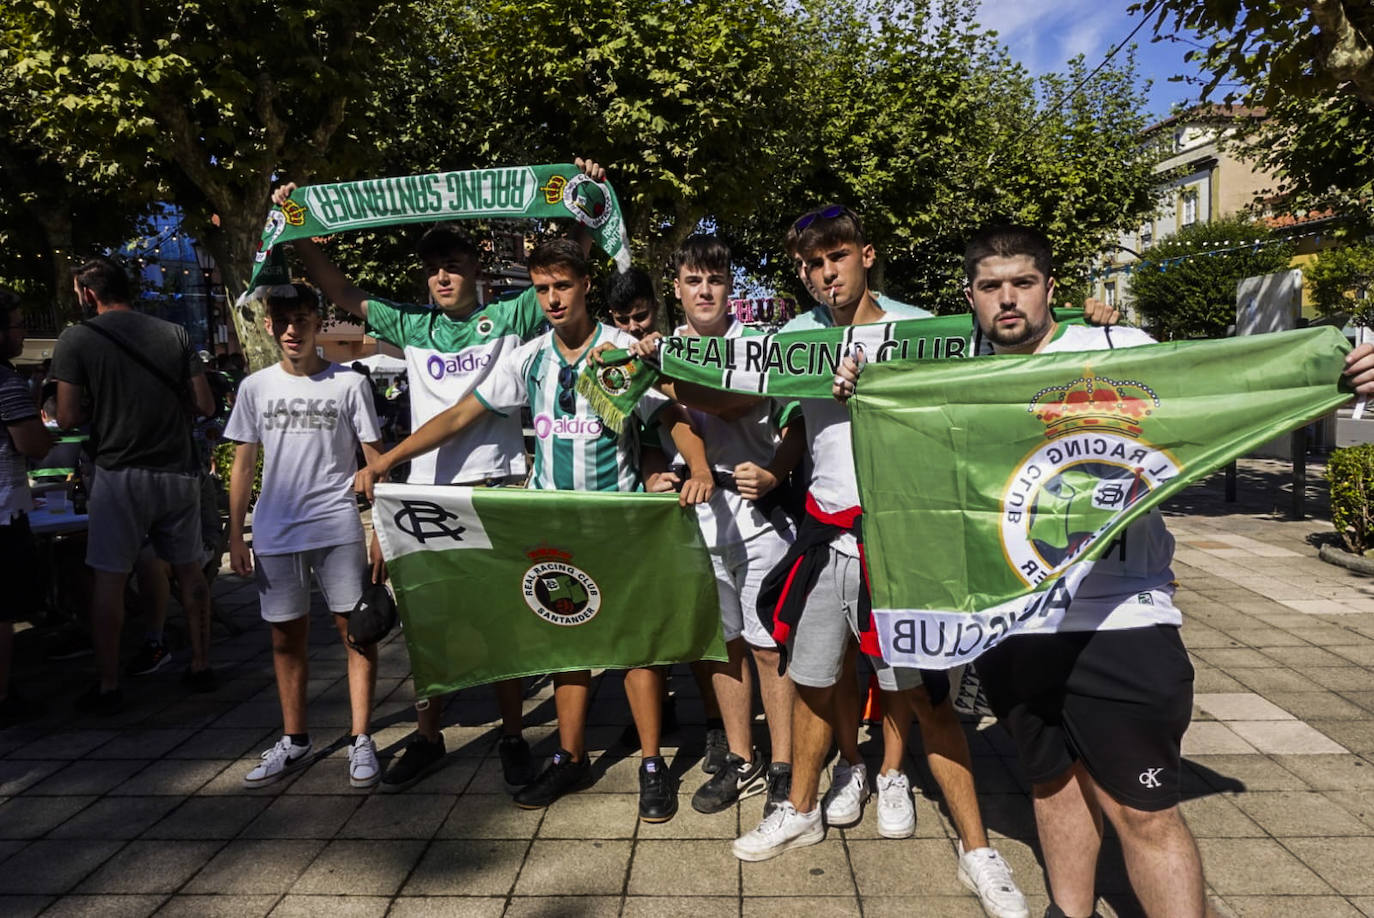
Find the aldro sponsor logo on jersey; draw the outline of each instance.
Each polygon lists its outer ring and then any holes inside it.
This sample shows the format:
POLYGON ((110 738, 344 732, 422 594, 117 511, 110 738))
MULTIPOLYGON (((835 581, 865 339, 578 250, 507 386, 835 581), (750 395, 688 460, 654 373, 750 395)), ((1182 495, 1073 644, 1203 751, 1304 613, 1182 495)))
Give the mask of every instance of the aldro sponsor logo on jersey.
POLYGON ((1000 513, 1000 539, 1007 562, 1025 584, 1033 586, 1062 570, 1084 551, 1111 522, 1155 489, 1177 475, 1180 469, 1173 457, 1144 440, 1143 424, 1161 403, 1154 391, 1142 382, 1095 376, 1089 366, 1083 376, 1065 385, 1044 388, 1030 400, 1026 409, 1044 425, 1046 440, 1019 464, 1003 489, 1000 513))
POLYGON ((569 627, 585 624, 598 613, 601 603, 601 592, 595 580, 579 568, 571 564, 572 553, 545 544, 527 551, 528 557, 535 562, 523 575, 521 588, 524 601, 536 615, 552 624, 569 627))
POLYGON ((426 373, 437 382, 447 377, 464 376, 484 370, 492 363, 493 354, 470 350, 452 354, 435 354, 430 356, 426 362, 426 373))

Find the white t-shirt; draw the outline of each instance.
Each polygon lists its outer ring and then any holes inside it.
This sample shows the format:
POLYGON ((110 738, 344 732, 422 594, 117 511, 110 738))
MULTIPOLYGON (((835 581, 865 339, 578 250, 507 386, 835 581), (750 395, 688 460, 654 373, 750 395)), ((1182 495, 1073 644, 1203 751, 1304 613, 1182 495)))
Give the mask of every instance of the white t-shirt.
MULTIPOLYGON (((830 397, 801 400, 813 469, 809 492, 821 510, 827 513, 839 513, 857 507, 859 502, 850 428, 850 413, 847 405, 830 397)), ((833 319, 827 307, 819 305, 786 324, 781 331, 786 332, 834 326, 833 319)), ((903 307, 886 312, 876 324, 907 319, 928 317, 930 313, 893 301, 886 301, 888 306, 903 307)), ((858 545, 853 536, 846 533, 831 543, 836 550, 853 557, 858 557, 858 545)))
POLYGON ((362 540, 363 532, 352 488, 357 467, 355 453, 359 442, 374 442, 381 439, 370 387, 365 376, 332 362, 322 372, 309 377, 291 375, 278 364, 253 373, 242 382, 224 437, 242 443, 263 444, 263 484, 253 517, 253 549, 260 555, 286 554, 362 540))
MULTIPOLYGON (((688 407, 694 426, 704 441, 709 464, 716 471, 730 473, 741 463, 750 462, 763 466, 772 460, 779 441, 778 428, 779 405, 774 399, 763 399, 740 418, 727 420, 711 413, 688 407)), ((764 532, 777 532, 774 521, 760 512, 756 504, 730 489, 717 488, 708 502, 696 506, 699 524, 708 547, 715 550, 745 542, 764 532)), ((677 451, 666 433, 659 429, 662 447, 670 463, 677 457, 677 451)), ((745 325, 733 319, 723 337, 736 338, 745 334, 745 325)), ((686 334, 686 325, 675 329, 676 336, 686 334)), ((778 522, 784 526, 786 514, 777 509, 782 518, 778 522)))
MULTIPOLYGON (((1159 511, 1155 509, 1131 524, 1117 542, 1110 545, 1081 584, 1060 626, 1061 631, 1119 630, 1161 624, 1181 626, 1183 617, 1172 601, 1174 576, 1171 566, 1174 550, 1174 539, 1167 529, 1159 511)), ((1141 330, 1127 327, 1074 326, 1060 326, 1055 337, 1040 353, 1058 353, 1132 347, 1154 343, 1154 339, 1141 330)))
MULTIPOLYGON (((473 393, 491 411, 504 417, 527 405, 531 411, 535 435, 534 467, 529 482, 529 488, 595 491, 637 491, 641 486, 637 437, 617 435, 605 426, 573 384, 597 344, 609 340, 616 348, 626 348, 635 341, 629 334, 599 323, 591 341, 577 360, 569 365, 555 343, 555 332, 550 331, 501 356, 473 393)), ((636 404, 635 415, 648 422, 669 400, 652 388, 636 404)))

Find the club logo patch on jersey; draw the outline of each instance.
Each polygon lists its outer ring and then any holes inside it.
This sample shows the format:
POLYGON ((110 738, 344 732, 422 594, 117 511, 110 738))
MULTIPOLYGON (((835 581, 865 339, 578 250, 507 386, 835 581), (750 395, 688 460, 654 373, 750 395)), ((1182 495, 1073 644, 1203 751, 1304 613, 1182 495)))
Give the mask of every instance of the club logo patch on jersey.
POLYGON ((601 592, 594 579, 570 562, 572 553, 546 545, 540 545, 528 551, 527 555, 536 563, 525 572, 522 579, 522 595, 529 608, 542 619, 556 625, 569 627, 585 624, 598 613, 601 603, 601 592))
POLYGON ((484 337, 491 335, 496 325, 491 318, 486 316, 481 316, 477 321, 475 327, 477 334, 484 337))
POLYGON ((567 181, 562 190, 561 198, 566 209, 583 224, 593 229, 599 228, 608 222, 613 212, 610 207, 604 188, 585 174, 579 173, 567 181))
POLYGON ((1000 537, 1006 560, 1024 583, 1035 586, 1072 563, 1118 516, 1180 472, 1173 457, 1142 439, 1143 423, 1161 403, 1156 393, 1142 382, 1095 376, 1089 366, 1083 376, 1064 385, 1044 388, 1028 402, 1027 410, 1045 426, 1045 440, 1012 472, 1003 490, 1000 513, 1000 537))

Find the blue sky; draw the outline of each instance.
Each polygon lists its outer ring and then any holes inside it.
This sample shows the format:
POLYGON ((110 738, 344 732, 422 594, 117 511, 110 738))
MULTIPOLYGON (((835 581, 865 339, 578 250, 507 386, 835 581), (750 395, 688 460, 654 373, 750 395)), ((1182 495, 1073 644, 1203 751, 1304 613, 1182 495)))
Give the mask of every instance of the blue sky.
MULTIPOLYGON (((1126 12, 1132 0, 983 0, 979 18, 984 27, 998 31, 1001 42, 1007 46, 1014 57, 1035 74, 1063 70, 1067 61, 1081 52, 1086 57, 1089 68, 1096 66, 1110 49, 1126 37, 1141 19, 1126 12)), ((1189 101, 1199 87, 1167 80, 1173 74, 1197 75, 1197 65, 1184 62, 1183 57, 1189 46, 1178 42, 1151 42, 1154 34, 1152 21, 1139 30, 1132 42, 1137 44, 1137 65, 1139 76, 1152 80, 1148 109, 1157 119, 1167 117, 1174 102, 1189 101)))

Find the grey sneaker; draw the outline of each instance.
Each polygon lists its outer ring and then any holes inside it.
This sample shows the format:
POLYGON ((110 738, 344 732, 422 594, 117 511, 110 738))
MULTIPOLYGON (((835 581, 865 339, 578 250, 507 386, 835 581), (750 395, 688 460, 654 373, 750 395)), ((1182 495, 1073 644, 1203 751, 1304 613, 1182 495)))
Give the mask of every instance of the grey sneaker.
POLYGON ((747 762, 734 753, 727 753, 723 767, 697 790, 692 799, 692 807, 702 814, 712 814, 727 809, 739 800, 763 791, 767 785, 763 776, 764 762, 755 748, 752 752, 752 761, 747 762))

